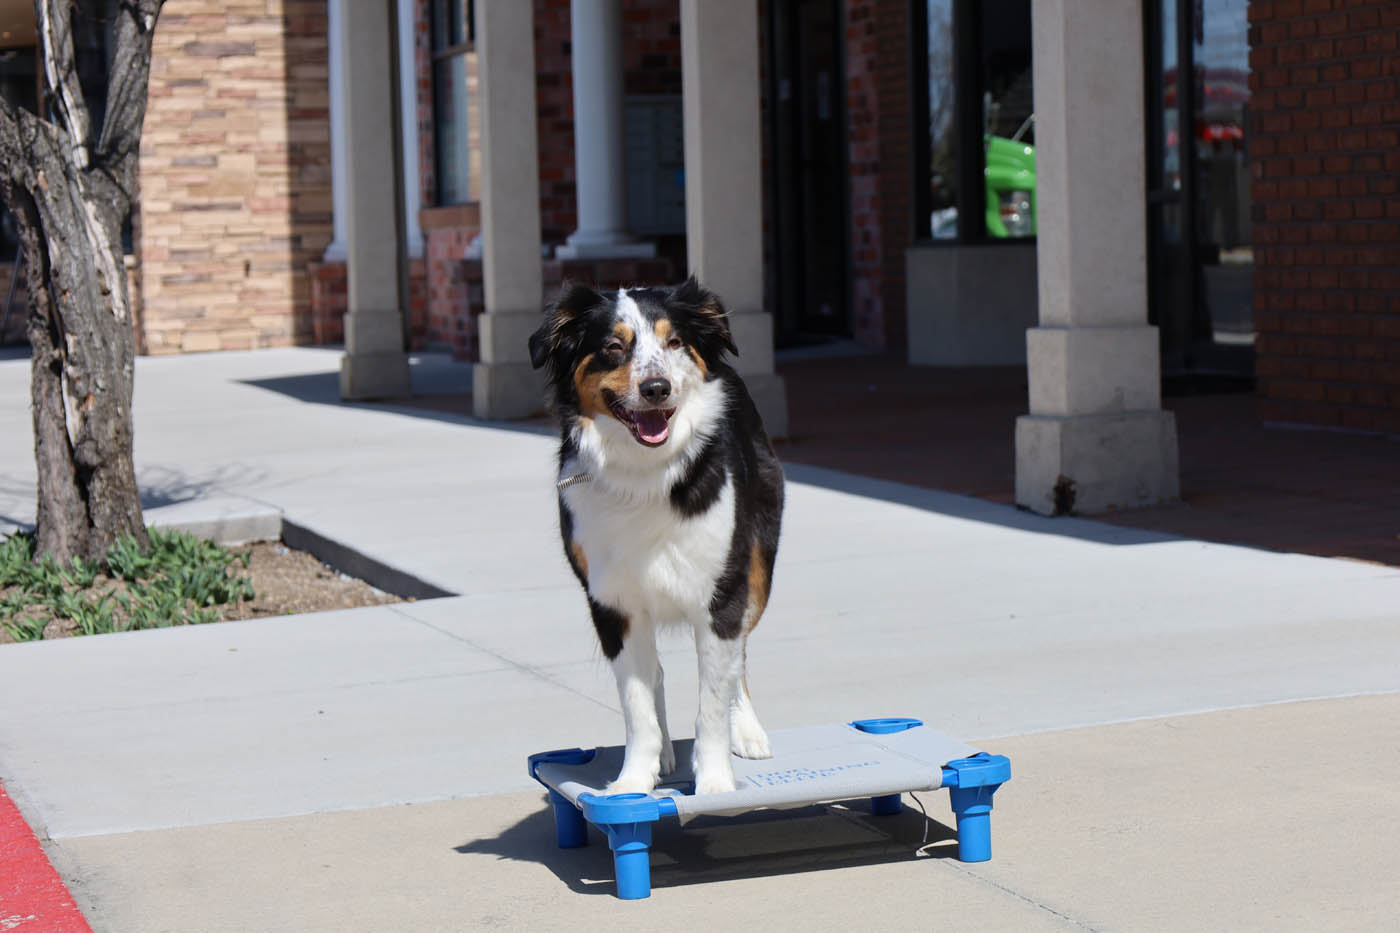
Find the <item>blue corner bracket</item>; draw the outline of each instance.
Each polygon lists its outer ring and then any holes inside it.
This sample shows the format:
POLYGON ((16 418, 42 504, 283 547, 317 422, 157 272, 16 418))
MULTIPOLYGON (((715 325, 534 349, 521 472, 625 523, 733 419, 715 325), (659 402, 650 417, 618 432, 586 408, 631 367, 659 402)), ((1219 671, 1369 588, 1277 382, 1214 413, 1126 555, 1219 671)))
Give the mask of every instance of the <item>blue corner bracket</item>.
POLYGON ((981 862, 991 859, 990 816, 993 796, 997 789, 1011 777, 1010 761, 1006 756, 981 753, 973 757, 950 762, 943 768, 943 785, 949 788, 952 808, 956 817, 960 860, 964 862, 981 862))

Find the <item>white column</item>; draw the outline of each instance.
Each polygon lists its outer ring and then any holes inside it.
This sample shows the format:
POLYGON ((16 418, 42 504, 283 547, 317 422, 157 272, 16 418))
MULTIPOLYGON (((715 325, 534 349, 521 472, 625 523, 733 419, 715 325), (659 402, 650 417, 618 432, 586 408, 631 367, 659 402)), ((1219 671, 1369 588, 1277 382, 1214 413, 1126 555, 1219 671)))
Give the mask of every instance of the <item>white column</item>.
POLYGON ((345 146, 347 279, 346 352, 342 359, 340 390, 344 400, 378 398, 410 394, 411 385, 403 338, 399 288, 396 186, 385 181, 395 174, 393 100, 396 81, 391 52, 391 14, 383 0, 343 0, 338 32, 343 53, 345 146))
POLYGON ((345 175, 345 153, 346 143, 344 110, 345 64, 340 27, 342 0, 328 0, 328 48, 329 104, 333 206, 333 238, 323 254, 324 262, 345 262, 347 255, 345 240, 344 219, 348 211, 348 190, 345 175))
POLYGON ((740 354, 735 367, 743 375, 771 436, 787 435, 787 409, 784 382, 774 371, 772 316, 763 307, 762 197, 759 91, 758 13, 756 0, 681 0, 681 21, 687 246, 689 271, 722 299, 730 313, 730 326, 740 354))
POLYGON ((1122 133, 1122 128, 1144 125, 1143 0, 1038 0, 1033 9, 1034 90, 1036 115, 1039 325, 1027 334, 1030 415, 1019 417, 1016 427, 1016 503, 1043 514, 1092 513, 1175 500, 1179 493, 1175 421, 1160 405, 1160 365, 1157 329, 1147 324, 1145 144, 1141 133, 1122 133))
POLYGON ((482 171, 481 212, 485 314, 479 318, 480 362, 473 367, 473 409, 478 418, 510 418, 527 416, 543 408, 543 380, 529 363, 528 337, 540 324, 543 301, 536 122, 537 118, 532 4, 518 0, 476 0, 475 11, 482 131, 482 171))
POLYGON ((571 66, 573 86, 575 160, 578 228, 555 253, 561 259, 655 256, 654 244, 635 241, 627 232, 623 97, 624 83, 621 0, 571 0, 571 66))
POLYGON ((407 255, 411 258, 422 258, 424 251, 424 241, 419 219, 421 206, 419 158, 418 105, 415 46, 414 0, 397 0, 401 142, 404 200, 404 225, 407 255))

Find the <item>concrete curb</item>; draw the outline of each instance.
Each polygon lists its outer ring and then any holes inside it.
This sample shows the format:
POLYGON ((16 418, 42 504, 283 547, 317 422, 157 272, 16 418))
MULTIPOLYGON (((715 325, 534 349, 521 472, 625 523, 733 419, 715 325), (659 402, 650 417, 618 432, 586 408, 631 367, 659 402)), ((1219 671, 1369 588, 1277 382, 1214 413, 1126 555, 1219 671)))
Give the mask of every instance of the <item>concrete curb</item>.
POLYGON ((166 531, 182 531, 226 547, 279 539, 282 535, 283 517, 280 510, 256 501, 239 497, 224 496, 197 499, 142 510, 147 525, 166 531))

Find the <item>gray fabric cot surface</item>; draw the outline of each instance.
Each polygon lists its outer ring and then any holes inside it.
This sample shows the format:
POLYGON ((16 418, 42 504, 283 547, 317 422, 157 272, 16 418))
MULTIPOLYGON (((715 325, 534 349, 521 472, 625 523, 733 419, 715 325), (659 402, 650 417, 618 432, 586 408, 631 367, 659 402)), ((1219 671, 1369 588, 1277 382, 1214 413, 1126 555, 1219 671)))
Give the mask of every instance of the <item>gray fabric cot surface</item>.
MULTIPOLYGON (((887 734, 867 734, 846 723, 775 731, 769 734, 774 757, 762 760, 732 759, 737 786, 734 792, 700 795, 689 793, 695 779, 690 767, 691 740, 676 740, 677 771, 662 778, 654 794, 673 798, 681 822, 702 814, 727 815, 763 808, 781 809, 849 799, 941 788, 943 764, 977 754, 980 750, 923 726, 887 734)), ((576 766, 544 761, 536 771, 538 778, 577 805, 582 793, 599 795, 620 770, 623 758, 622 746, 600 747, 591 761, 576 766)))

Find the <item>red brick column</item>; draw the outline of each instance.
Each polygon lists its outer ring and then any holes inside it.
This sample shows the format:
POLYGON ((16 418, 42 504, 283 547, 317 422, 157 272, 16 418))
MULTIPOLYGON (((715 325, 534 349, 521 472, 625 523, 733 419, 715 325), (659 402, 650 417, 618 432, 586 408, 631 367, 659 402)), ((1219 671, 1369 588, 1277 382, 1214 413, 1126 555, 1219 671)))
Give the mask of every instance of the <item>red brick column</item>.
POLYGON ((1390 0, 1252 0, 1249 9, 1251 52, 1251 161, 1254 205, 1256 362, 1262 419, 1400 433, 1400 54, 1400 7, 1390 0))
POLYGON ((910 109, 910 20, 908 4, 881 3, 876 0, 850 0, 847 6, 846 42, 847 116, 849 139, 851 258, 853 307, 852 322, 854 339, 871 346, 902 350, 907 344, 904 249, 911 241, 913 187, 912 120, 910 109))

